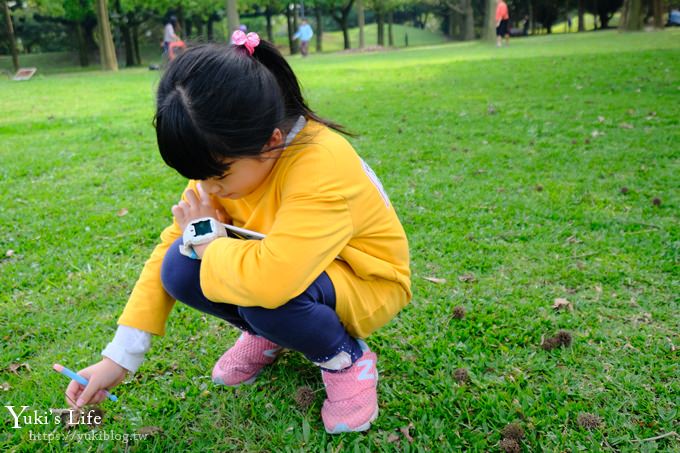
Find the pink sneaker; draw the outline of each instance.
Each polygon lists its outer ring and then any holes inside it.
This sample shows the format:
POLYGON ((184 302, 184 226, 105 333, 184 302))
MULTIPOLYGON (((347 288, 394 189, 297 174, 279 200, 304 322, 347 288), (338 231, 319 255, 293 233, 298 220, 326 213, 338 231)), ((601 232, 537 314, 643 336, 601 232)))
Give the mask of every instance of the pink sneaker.
POLYGON ((334 373, 322 370, 322 377, 328 397, 324 402, 321 412, 326 431, 330 434, 334 434, 346 432, 358 432, 368 430, 378 414, 377 393, 377 387, 378 373, 376 368, 377 356, 369 350, 365 343, 360 342, 364 353, 352 366, 345 370, 334 373))
POLYGON ((281 347, 265 338, 251 334, 247 332, 243 332, 235 344, 221 356, 215 365, 212 372, 212 381, 217 385, 235 386, 253 383, 264 367, 274 362, 281 351, 281 347))

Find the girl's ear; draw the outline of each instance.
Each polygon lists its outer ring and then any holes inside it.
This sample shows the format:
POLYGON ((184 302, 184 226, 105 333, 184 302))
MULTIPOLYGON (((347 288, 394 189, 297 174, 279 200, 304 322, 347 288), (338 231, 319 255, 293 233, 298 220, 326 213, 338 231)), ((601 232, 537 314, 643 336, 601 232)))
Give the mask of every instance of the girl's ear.
POLYGON ((262 154, 268 156, 269 153, 276 152, 280 151, 280 147, 284 144, 284 137, 282 132, 279 128, 275 128, 270 138, 263 148, 262 154))

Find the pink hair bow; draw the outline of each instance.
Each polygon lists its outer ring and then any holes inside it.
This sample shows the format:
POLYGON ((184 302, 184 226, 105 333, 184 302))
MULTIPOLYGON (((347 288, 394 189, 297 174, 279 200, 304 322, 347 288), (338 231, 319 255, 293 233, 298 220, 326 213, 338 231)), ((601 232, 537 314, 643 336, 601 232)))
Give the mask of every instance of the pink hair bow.
POLYGON ((232 43, 235 45, 241 46, 241 45, 245 46, 251 56, 253 55, 255 47, 259 46, 260 38, 258 34, 254 32, 251 32, 246 35, 242 30, 235 30, 232 35, 232 43))

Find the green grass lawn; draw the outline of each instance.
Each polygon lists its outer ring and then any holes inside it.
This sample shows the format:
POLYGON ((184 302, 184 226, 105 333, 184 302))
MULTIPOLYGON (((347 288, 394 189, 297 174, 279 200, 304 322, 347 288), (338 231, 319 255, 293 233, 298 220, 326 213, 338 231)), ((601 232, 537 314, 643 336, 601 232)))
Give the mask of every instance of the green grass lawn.
MULTIPOLYGON (((129 441, 129 451, 500 451, 501 430, 512 421, 523 427, 522 451, 679 451, 678 425, 680 322, 678 315, 679 254, 680 30, 622 35, 615 32, 562 35, 512 41, 508 49, 481 43, 454 44, 380 53, 318 56, 292 60, 312 107, 361 135, 352 142, 382 179, 410 237, 414 300, 397 318, 367 341, 380 357, 380 416, 367 434, 326 435, 319 414, 325 393, 317 368, 290 352, 261 375, 255 385, 233 389, 217 388, 209 382, 213 363, 238 336, 233 328, 179 304, 174 308, 165 338, 155 338, 147 361, 133 378, 115 389, 119 403, 105 402, 103 433, 120 437, 150 431, 148 438, 129 441), (571 346, 545 351, 540 342, 563 328, 571 333, 571 346), (293 396, 304 385, 317 395, 310 408, 299 408, 293 396), (600 417, 589 430, 583 426, 583 413, 600 417), (553 310, 556 298, 568 299, 572 309, 553 310), (456 382, 459 367, 468 371, 468 381, 456 382), (462 320, 453 315, 458 305, 467 311, 462 320)), ((25 83, 0 82, 0 338, 0 394, 2 405, 29 406, 40 413, 62 406, 66 379, 50 370, 55 361, 76 370, 94 363, 116 329, 116 320, 139 273, 185 184, 159 157, 151 122, 158 73, 135 68, 114 74, 97 72, 42 76, 25 83)), ((9 411, 3 410, 0 451, 128 451, 122 440, 35 440, 35 436, 67 433, 55 423, 14 426, 9 411)), ((81 426, 70 432, 83 436, 91 431, 81 426)))

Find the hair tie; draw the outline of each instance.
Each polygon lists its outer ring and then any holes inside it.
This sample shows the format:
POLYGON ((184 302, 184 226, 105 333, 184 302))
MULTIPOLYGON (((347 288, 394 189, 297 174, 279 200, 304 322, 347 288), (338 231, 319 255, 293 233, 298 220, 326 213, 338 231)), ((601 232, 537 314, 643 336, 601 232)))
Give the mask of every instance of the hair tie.
POLYGON ((244 46, 252 57, 255 48, 260 44, 260 38, 258 34, 254 32, 251 32, 246 35, 242 30, 235 30, 232 35, 232 44, 239 46, 244 46))

